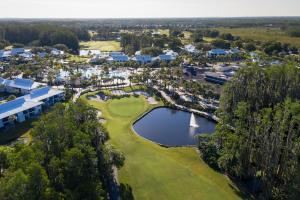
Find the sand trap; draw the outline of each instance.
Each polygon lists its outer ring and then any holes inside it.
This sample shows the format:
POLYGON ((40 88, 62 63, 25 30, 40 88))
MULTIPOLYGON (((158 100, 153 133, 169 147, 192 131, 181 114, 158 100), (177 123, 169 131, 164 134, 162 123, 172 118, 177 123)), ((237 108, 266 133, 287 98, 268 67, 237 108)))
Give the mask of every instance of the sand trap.
POLYGON ((158 102, 154 99, 156 98, 151 97, 150 96, 147 100, 149 104, 154 105, 158 104, 158 102))
POLYGON ((127 93, 121 90, 113 90, 112 89, 111 94, 119 96, 124 95, 127 93))

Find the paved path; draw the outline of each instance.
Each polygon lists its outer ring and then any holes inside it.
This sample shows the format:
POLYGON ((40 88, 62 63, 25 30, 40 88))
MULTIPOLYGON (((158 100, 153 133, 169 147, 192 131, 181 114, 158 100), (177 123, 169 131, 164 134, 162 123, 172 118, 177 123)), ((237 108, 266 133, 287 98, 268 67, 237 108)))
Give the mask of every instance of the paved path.
POLYGON ((164 98, 170 103, 176 107, 180 109, 185 110, 189 112, 191 112, 204 116, 208 117, 218 122, 219 122, 219 118, 217 116, 213 115, 213 114, 198 110, 189 108, 182 105, 176 104, 176 102, 168 95, 163 91, 161 90, 156 86, 153 87, 160 92, 163 98, 164 98))

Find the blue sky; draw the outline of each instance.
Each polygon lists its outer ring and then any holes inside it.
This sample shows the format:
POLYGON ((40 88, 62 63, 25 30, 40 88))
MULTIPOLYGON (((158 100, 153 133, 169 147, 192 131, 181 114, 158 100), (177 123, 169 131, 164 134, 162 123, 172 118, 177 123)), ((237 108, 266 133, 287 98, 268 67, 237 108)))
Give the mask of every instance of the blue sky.
POLYGON ((300 16, 300 0, 0 0, 1 6, 0 17, 19 18, 105 18, 128 18, 169 17, 225 17, 258 16, 300 16))

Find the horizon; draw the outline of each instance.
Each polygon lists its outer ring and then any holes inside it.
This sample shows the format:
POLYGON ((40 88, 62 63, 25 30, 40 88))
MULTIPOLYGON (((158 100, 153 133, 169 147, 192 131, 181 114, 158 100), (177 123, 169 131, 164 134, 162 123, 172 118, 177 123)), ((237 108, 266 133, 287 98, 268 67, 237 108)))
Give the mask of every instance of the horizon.
POLYGON ((28 19, 32 19, 36 18, 45 19, 53 18, 58 19, 117 19, 138 19, 143 18, 147 19, 160 18, 217 18, 262 17, 291 17, 300 16, 300 12, 298 8, 300 7, 300 1, 294 0, 266 0, 262 2, 258 0, 249 1, 243 0, 221 0, 218 4, 201 0, 188 0, 184 1, 178 0, 154 0, 150 2, 145 0, 129 0, 125 2, 121 0, 113 0, 109 2, 100 0, 88 0, 84 1, 78 0, 28 0, 25 2, 21 0, 10 0, 2 3, 3 10, 0 14, 1 19, 21 18, 28 19))

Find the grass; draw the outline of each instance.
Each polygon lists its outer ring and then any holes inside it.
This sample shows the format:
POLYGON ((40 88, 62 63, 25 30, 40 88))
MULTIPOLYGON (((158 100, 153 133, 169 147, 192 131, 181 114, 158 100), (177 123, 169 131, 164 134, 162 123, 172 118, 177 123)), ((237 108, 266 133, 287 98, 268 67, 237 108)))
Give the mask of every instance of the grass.
POLYGON ((247 39, 251 39, 261 41, 276 41, 284 43, 289 43, 298 47, 300 47, 300 38, 295 37, 291 37, 286 33, 278 28, 272 28, 256 27, 254 28, 216 28, 222 33, 230 33, 235 36, 239 36, 242 38, 247 39))
POLYGON ((89 41, 87 42, 80 42, 81 49, 99 50, 102 51, 121 51, 121 49, 120 42, 114 41, 89 41))
POLYGON ((195 148, 188 147, 176 148, 165 148, 144 139, 134 133, 131 127, 134 121, 145 112, 153 108, 153 106, 149 105, 144 97, 128 97, 120 99, 113 99, 106 102, 91 101, 86 99, 87 94, 81 97, 86 100, 92 106, 102 111, 104 117, 107 121, 105 125, 111 137, 110 143, 111 143, 123 152, 126 158, 125 164, 119 172, 119 181, 124 184, 129 184, 132 188, 135 199, 170 199, 174 200, 205 199, 240 199, 239 192, 229 179, 207 166, 200 158, 195 148))
POLYGON ((169 36, 170 34, 170 30, 168 29, 158 29, 157 31, 161 34, 159 35, 164 35, 169 36))
POLYGON ((75 55, 69 55, 71 56, 67 59, 71 62, 87 62, 88 60, 88 58, 83 57, 75 55))

